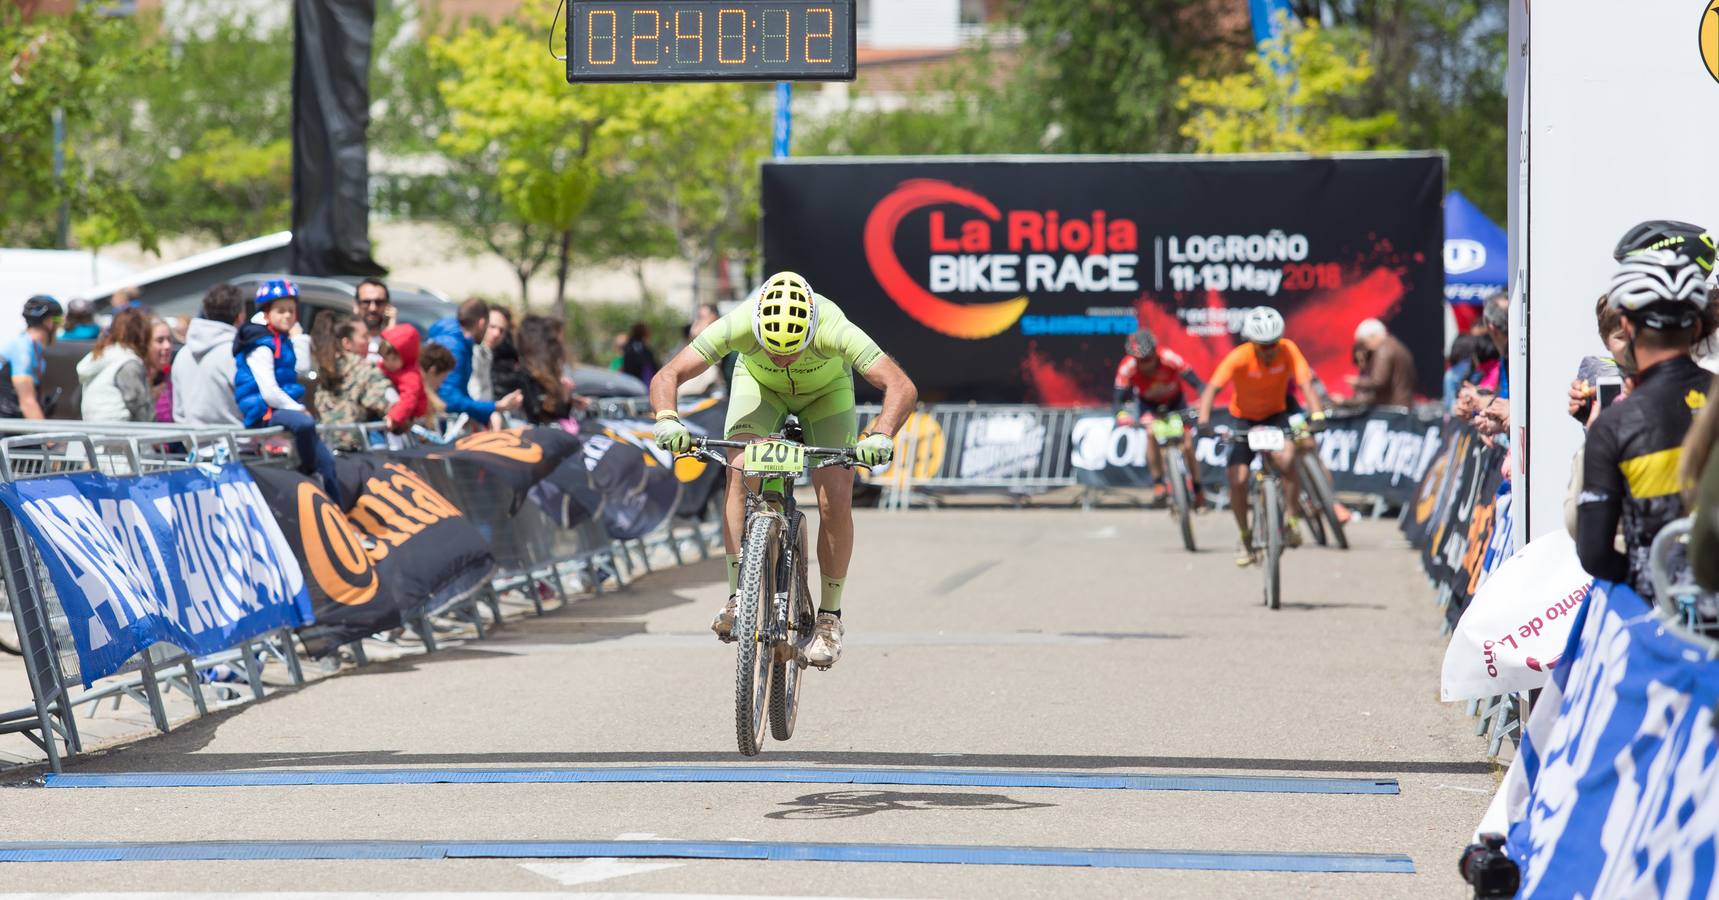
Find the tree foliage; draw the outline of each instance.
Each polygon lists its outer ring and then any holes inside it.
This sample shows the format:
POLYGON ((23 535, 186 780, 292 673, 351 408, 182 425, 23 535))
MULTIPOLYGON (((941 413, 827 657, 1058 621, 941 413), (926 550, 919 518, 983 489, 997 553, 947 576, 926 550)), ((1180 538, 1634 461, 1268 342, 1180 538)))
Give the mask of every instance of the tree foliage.
POLYGON ((58 245, 57 211, 64 202, 73 220, 97 220, 88 231, 106 242, 133 237, 153 246, 155 226, 122 168, 112 164, 113 137, 102 128, 103 110, 126 103, 134 86, 152 76, 160 61, 159 51, 133 21, 105 17, 84 6, 63 16, 26 17, 17 4, 0 4, 0 246, 51 247, 58 245), (63 121, 65 163, 62 178, 54 178, 54 118, 57 109, 63 121))
POLYGON ((1177 84, 1181 94, 1176 106, 1189 115, 1180 132, 1202 153, 1327 152, 1391 149, 1399 124, 1394 111, 1357 116, 1346 112, 1360 107, 1360 96, 1374 74, 1369 53, 1352 34, 1324 29, 1316 22, 1286 24, 1275 39, 1262 43, 1249 69, 1212 78, 1184 75, 1177 84))
MULTIPOLYGON (((541 35, 522 22, 507 22, 491 27, 471 27, 450 36, 430 37, 430 57, 438 68, 437 91, 447 111, 446 128, 437 137, 436 146, 453 164, 470 202, 458 210, 466 214, 465 235, 511 262, 520 283, 522 301, 528 302, 528 281, 553 258, 558 279, 555 311, 565 319, 565 283, 574 258, 575 231, 608 160, 622 149, 639 126, 641 115, 624 88, 602 85, 568 85, 558 68, 542 64, 541 35)), ((541 3, 527 4, 527 15, 540 10, 541 3)))

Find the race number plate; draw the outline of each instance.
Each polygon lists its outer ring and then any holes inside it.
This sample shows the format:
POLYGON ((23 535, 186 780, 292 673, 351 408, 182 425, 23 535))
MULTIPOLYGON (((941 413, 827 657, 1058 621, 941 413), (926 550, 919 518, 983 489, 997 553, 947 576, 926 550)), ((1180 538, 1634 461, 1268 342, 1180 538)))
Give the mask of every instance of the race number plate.
POLYGON ((804 447, 788 441, 766 440, 750 444, 744 449, 743 468, 747 473, 776 474, 798 474, 804 471, 805 463, 804 447))
POLYGON ((1259 427, 1248 430, 1248 444, 1251 450, 1258 452, 1275 452, 1280 451, 1286 446, 1286 440, 1284 434, 1279 428, 1271 427, 1259 427))
POLYGON ((1155 438, 1160 441, 1171 441, 1180 439, 1184 433, 1184 425, 1179 415, 1171 415, 1167 417, 1153 419, 1151 424, 1152 432, 1155 438))

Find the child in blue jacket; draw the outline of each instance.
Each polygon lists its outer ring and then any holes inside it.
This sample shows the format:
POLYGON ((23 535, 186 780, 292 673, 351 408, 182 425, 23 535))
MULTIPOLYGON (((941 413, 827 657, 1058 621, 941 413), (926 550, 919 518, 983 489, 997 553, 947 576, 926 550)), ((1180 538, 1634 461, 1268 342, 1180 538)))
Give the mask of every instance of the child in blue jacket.
POLYGON ((235 398, 246 428, 282 427, 293 435, 300 460, 300 471, 305 474, 320 473, 329 498, 344 508, 332 453, 316 433, 316 423, 303 404, 304 388, 297 379, 300 371, 309 369, 308 342, 298 335, 300 346, 295 348, 294 328, 297 322, 298 291, 288 279, 270 279, 259 286, 256 297, 257 319, 240 326, 234 341, 235 398))

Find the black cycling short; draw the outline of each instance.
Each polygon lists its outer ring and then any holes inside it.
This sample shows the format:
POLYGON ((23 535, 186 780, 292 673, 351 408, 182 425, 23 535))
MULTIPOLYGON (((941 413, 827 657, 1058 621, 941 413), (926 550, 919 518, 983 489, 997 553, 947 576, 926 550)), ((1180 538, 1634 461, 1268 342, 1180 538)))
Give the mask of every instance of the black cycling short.
MULTIPOLYGON (((1282 428, 1290 427, 1293 413, 1287 410, 1260 420, 1237 419, 1232 426, 1239 436, 1245 434, 1248 429, 1258 426, 1266 426, 1282 428)), ((1231 441, 1228 465, 1250 465, 1256 454, 1244 441, 1231 441)))

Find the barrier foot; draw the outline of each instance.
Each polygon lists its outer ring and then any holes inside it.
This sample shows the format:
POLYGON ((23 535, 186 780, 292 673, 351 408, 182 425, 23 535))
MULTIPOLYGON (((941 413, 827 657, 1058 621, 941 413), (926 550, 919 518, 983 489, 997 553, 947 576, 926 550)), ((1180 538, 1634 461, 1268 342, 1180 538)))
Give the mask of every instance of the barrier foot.
POLYGON ((206 716, 208 712, 207 703, 195 665, 195 660, 188 655, 183 663, 184 678, 198 717, 206 716))
POLYGON ((1485 735, 1492 724, 1496 707, 1501 702, 1499 697, 1489 697, 1483 705, 1483 711, 1476 727, 1475 736, 1485 735))
POLYGON ((499 597, 491 587, 486 585, 485 589, 480 595, 483 605, 489 609, 493 617, 495 626, 499 627, 503 621, 503 615, 500 605, 499 597))
POLYGON ((141 656, 141 683, 153 722, 158 731, 164 734, 170 730, 154 662, 147 649, 141 656))
POLYGON ((528 593, 534 610, 534 614, 540 616, 544 613, 537 581, 533 578, 529 583, 528 593))
MULTIPOLYGON (((554 580, 554 584, 557 597, 562 607, 567 606, 569 602, 563 574, 558 563, 550 568, 554 580)), ((538 613, 541 615, 541 608, 538 613)))
POLYGON ((254 700, 260 700, 264 698, 265 692, 262 680, 262 662, 256 651, 256 644, 252 642, 245 642, 240 646, 241 658, 246 674, 246 679, 249 685, 254 700))
POLYGON ((346 645, 352 653, 354 660, 356 666, 361 667, 367 665, 369 661, 361 639, 353 642, 346 645))
POLYGON ((290 680, 293 685, 303 685, 305 681, 302 664, 298 654, 292 633, 289 629, 282 628, 277 633, 281 642, 282 655, 288 670, 290 680))
POLYGON ((413 629, 418 635, 426 653, 435 653, 438 648, 433 629, 430 624, 427 616, 420 616, 414 622, 413 629))

